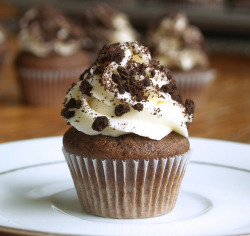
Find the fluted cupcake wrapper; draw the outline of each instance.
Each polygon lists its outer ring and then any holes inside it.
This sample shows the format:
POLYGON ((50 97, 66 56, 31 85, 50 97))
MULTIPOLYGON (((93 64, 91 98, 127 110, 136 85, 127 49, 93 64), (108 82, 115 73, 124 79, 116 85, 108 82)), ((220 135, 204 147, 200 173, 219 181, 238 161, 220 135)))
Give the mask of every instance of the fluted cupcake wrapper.
POLYGON ((143 218, 157 216, 165 214, 169 212, 174 208, 179 192, 180 187, 185 171, 187 165, 189 161, 189 152, 179 156, 145 160, 146 159, 134 160, 118 160, 108 159, 104 160, 87 158, 68 153, 63 149, 64 154, 70 170, 79 199, 83 208, 89 213, 105 217, 116 218, 143 218))
POLYGON ((43 69, 23 68, 19 68, 18 71, 20 85, 22 92, 23 98, 26 103, 34 105, 55 105, 62 104, 65 98, 65 94, 72 83, 77 82, 80 75, 84 70, 86 68, 80 67, 81 68, 65 69, 43 69))
POLYGON ((211 69, 211 70, 202 71, 186 72, 174 72, 174 78, 176 82, 178 90, 178 91, 182 96, 184 99, 189 98, 193 99, 196 105, 199 105, 205 99, 208 87, 213 81, 215 77, 215 71, 211 69))

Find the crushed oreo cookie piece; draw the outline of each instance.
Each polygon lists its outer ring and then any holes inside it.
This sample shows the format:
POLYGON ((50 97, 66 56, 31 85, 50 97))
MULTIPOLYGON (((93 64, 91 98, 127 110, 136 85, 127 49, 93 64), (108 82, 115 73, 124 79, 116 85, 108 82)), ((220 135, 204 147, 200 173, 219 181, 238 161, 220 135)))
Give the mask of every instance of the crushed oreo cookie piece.
POLYGON ((89 95, 87 96, 91 96, 90 92, 92 89, 92 87, 88 82, 86 79, 82 81, 80 87, 80 91, 84 94, 89 95))
POLYGON ((115 109, 115 115, 117 116, 121 116, 126 113, 130 111, 130 106, 126 104, 120 104, 116 106, 115 109))
POLYGON ((190 115, 193 114, 194 114, 195 106, 194 102, 192 102, 194 101, 190 99, 186 99, 185 102, 186 113, 190 115))
POLYGON ((113 44, 109 46, 105 45, 103 47, 99 53, 97 60, 98 63, 102 63, 115 61, 116 63, 120 64, 120 63, 124 57, 124 52, 119 46, 119 44, 113 44))
POLYGON ((101 66, 97 66, 93 73, 94 74, 102 74, 104 72, 105 68, 106 67, 101 66))
POLYGON ((95 118, 93 123, 92 125, 92 129, 99 132, 103 130, 109 125, 109 121, 107 117, 105 116, 100 116, 95 118))
POLYGON ((124 67, 120 66, 118 66, 117 70, 122 79, 126 80, 130 78, 129 73, 124 67))
POLYGON ((132 106, 133 108, 134 109, 138 111, 142 111, 143 109, 143 104, 142 103, 138 103, 132 106))
POLYGON ((150 86, 151 82, 148 76, 147 75, 143 81, 144 86, 146 87, 150 86))
POLYGON ((81 100, 77 100, 73 98, 71 98, 65 105, 66 108, 68 109, 72 108, 76 108, 79 109, 80 108, 82 104, 81 100))
POLYGON ((66 108, 64 108, 63 110, 62 108, 61 114, 65 119, 69 119, 73 117, 75 115, 75 111, 71 111, 66 108))

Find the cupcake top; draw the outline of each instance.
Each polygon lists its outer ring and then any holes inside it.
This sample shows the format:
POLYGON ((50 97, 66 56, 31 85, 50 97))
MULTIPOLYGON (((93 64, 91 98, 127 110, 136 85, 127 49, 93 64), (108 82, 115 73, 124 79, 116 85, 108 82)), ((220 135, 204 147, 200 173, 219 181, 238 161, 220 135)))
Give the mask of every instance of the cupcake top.
POLYGON ((126 42, 113 44, 102 48, 95 63, 80 76, 80 80, 77 84, 73 84, 71 89, 68 92, 64 103, 65 107, 62 111, 62 114, 69 124, 75 127, 77 130, 89 135, 96 135, 101 134, 116 137, 125 134, 132 133, 152 139, 159 140, 166 136, 173 131, 182 135, 188 138, 188 127, 193 118, 194 106, 193 101, 188 99, 183 103, 181 96, 177 94, 175 83, 169 70, 160 65, 158 61, 152 60, 148 49, 137 42, 126 42))
POLYGON ((59 10, 47 5, 46 5, 28 10, 24 15, 20 21, 20 35, 19 33, 20 44, 22 51, 26 51, 31 53, 36 56, 41 57, 45 57, 54 54, 65 56, 71 55, 81 48, 82 44, 82 40, 84 37, 84 31, 79 27, 74 24, 59 10))
POLYGON ((82 23, 86 31, 89 41, 87 47, 94 50, 100 50, 104 44, 110 44, 118 42, 122 42, 131 41, 137 40, 138 36, 137 32, 133 28, 127 16, 123 13, 113 8, 106 4, 97 3, 85 9, 83 13, 82 19, 82 23))
POLYGON ((207 68, 209 64, 207 54, 205 48, 204 39, 202 34, 198 28, 189 24, 187 17, 181 13, 173 13, 168 15, 167 15, 153 27, 149 30, 148 37, 148 43, 153 53, 153 57, 161 61, 163 65, 171 69, 174 69, 186 71, 193 69, 200 68, 207 68))

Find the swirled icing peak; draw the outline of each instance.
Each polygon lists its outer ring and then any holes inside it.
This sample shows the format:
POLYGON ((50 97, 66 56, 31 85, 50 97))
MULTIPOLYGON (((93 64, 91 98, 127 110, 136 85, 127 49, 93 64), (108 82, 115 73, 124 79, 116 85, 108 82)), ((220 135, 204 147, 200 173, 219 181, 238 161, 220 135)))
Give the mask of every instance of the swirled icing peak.
POLYGON ((103 47, 99 54, 95 63, 80 76, 80 81, 71 88, 68 92, 64 103, 65 107, 62 111, 62 114, 67 121, 78 130, 89 135, 95 135, 100 134, 114 136, 114 137, 128 133, 133 133, 142 136, 157 140, 161 139, 173 131, 187 137, 188 133, 187 128, 192 120, 194 109, 194 105, 193 101, 188 99, 183 103, 181 96, 177 94, 175 83, 169 70, 160 65, 158 61, 152 60, 148 49, 137 42, 125 42, 103 47))

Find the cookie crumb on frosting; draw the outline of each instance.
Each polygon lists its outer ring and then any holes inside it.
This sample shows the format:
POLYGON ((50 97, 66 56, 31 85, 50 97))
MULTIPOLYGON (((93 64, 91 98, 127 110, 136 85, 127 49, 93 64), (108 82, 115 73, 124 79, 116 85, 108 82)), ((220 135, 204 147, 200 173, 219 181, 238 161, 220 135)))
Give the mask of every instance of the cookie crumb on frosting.
POLYGON ((109 121, 107 117, 105 116, 98 116, 100 117, 96 117, 94 120, 94 121, 92 125, 92 129, 96 131, 100 131, 99 132, 106 128, 109 124, 109 121))

